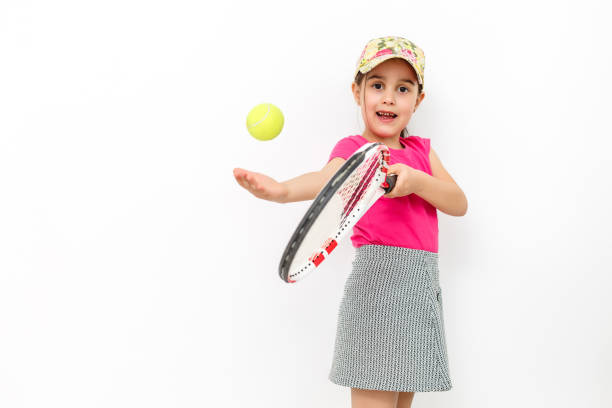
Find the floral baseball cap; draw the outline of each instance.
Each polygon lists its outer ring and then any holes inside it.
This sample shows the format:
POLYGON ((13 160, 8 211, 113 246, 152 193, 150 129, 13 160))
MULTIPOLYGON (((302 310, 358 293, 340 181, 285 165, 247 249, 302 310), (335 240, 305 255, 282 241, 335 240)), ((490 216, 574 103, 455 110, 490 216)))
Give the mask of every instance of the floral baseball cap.
POLYGON ((382 62, 392 58, 401 58, 407 61, 415 69, 419 84, 424 85, 424 79, 425 57, 423 50, 410 41, 401 37, 391 36, 387 36, 370 40, 366 45, 357 63, 357 67, 354 76, 359 72, 365 74, 382 62))

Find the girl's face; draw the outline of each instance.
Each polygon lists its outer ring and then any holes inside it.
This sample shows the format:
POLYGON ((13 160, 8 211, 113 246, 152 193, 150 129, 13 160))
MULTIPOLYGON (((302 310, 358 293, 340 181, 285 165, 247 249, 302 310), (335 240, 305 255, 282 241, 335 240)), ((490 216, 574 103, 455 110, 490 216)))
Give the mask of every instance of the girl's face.
POLYGON ((390 138, 398 141, 401 132, 408 124, 413 113, 424 97, 424 92, 417 96, 418 90, 418 80, 415 72, 408 62, 397 58, 392 58, 379 64, 366 75, 360 86, 353 83, 352 88, 355 100, 361 107, 362 116, 366 127, 364 135, 378 141, 390 138))

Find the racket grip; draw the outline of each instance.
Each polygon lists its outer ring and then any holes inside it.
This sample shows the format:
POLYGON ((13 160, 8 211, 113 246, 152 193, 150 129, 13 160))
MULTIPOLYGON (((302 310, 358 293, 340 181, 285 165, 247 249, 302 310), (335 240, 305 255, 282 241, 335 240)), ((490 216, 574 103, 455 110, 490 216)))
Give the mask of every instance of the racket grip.
POLYGON ((394 187, 396 182, 397 176, 398 175, 392 174, 386 176, 386 184, 388 184, 388 186, 386 187, 384 187, 385 193, 386 194, 390 192, 394 187))

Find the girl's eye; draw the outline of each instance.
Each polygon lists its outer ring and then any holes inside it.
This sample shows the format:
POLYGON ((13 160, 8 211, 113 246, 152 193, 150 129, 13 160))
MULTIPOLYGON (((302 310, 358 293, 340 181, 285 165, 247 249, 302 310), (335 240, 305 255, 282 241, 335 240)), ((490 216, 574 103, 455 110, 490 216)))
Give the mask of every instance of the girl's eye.
MULTIPOLYGON (((408 87, 402 86, 398 88, 401 93, 406 93, 410 91, 410 90, 408 87)), ((380 90, 383 88, 383 84, 381 83, 376 83, 371 86, 375 88, 375 89, 380 90)))

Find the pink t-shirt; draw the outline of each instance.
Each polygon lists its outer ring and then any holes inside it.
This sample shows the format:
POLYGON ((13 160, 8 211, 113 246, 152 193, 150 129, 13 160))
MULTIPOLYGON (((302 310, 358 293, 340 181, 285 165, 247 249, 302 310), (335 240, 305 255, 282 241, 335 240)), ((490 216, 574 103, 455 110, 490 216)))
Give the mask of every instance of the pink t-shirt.
MULTIPOLYGON (((385 245, 418 249, 438 253, 438 232, 437 209, 416 194, 411 194, 406 196, 391 198, 381 197, 364 215, 354 226, 351 240, 354 248, 366 244, 385 245)), ((390 164, 403 163, 428 174, 432 175, 429 158, 430 146, 430 139, 417 136, 410 136, 399 140, 404 149, 397 149, 389 148, 390 154, 390 164)), ((347 159, 360 147, 369 141, 360 135, 346 137, 337 142, 330 155, 328 162, 335 157, 347 159)))

